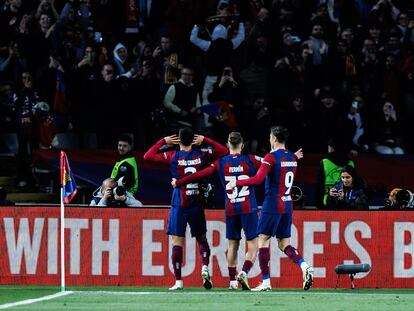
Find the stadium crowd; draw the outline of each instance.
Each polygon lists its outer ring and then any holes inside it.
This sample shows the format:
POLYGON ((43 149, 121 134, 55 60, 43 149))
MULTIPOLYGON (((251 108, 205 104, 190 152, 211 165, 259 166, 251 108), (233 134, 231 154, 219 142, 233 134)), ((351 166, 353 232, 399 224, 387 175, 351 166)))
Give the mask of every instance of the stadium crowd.
POLYGON ((326 152, 329 139, 340 141, 344 150, 390 154, 413 153, 413 140, 407 136, 413 132, 414 108, 413 80, 414 2, 399 0, 306 1, 284 0, 142 0, 138 1, 92 0, 1 0, 0 8, 0 131, 4 133, 17 132, 19 144, 19 175, 24 176, 32 148, 50 148, 57 132, 73 132, 80 138, 81 148, 87 148, 81 138, 90 133, 96 134, 98 148, 112 148, 121 133, 133 133, 135 149, 147 149, 158 139, 185 125, 224 143, 229 132, 239 130, 245 138, 247 151, 264 155, 268 148, 268 130, 272 124, 285 125, 291 133, 288 149, 295 150, 301 147, 307 152, 326 152))

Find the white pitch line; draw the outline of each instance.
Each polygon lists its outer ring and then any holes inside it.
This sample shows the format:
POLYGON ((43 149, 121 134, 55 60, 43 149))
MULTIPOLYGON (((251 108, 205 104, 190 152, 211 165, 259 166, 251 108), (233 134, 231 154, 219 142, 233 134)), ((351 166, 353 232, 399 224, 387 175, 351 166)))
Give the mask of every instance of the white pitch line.
POLYGON ((241 291, 237 292, 217 291, 195 292, 191 291, 186 292, 185 290, 181 291, 176 291, 172 292, 167 290, 164 292, 148 292, 118 291, 73 291, 74 294, 88 295, 99 294, 126 295, 175 295, 218 295, 225 294, 230 296, 235 295, 247 295, 251 294, 268 295, 314 295, 312 296, 321 295, 338 295, 361 296, 374 296, 378 295, 385 296, 410 296, 414 298, 414 293, 394 293, 396 294, 388 293, 365 293, 351 292, 347 293, 341 292, 319 292, 313 291, 301 292, 283 291, 261 292, 241 291))
POLYGON ((15 307, 15 306, 26 305, 42 301, 52 300, 53 299, 68 295, 74 293, 71 291, 64 291, 66 292, 61 292, 54 294, 37 298, 24 300, 11 303, 3 304, 0 305, 0 309, 5 309, 15 307))

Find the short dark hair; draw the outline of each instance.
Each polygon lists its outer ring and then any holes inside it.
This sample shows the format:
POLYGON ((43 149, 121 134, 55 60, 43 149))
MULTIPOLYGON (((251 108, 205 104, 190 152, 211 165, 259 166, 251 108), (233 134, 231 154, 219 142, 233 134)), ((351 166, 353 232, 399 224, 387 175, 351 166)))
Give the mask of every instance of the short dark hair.
POLYGON ((130 145, 132 145, 132 139, 130 135, 126 134, 122 134, 119 138, 118 141, 124 141, 128 143, 130 145))
POLYGON ((242 143, 243 143, 243 139, 240 133, 238 132, 231 132, 229 135, 228 139, 228 143, 233 147, 236 147, 242 143))
POLYGON ((178 135, 180 139, 181 144, 184 146, 191 146, 194 138, 194 134, 192 129, 188 127, 184 127, 180 129, 178 135))
POLYGON ((289 132, 288 129, 283 126, 273 126, 271 129, 271 134, 276 137, 277 141, 280 143, 285 143, 287 140, 289 136, 289 132))

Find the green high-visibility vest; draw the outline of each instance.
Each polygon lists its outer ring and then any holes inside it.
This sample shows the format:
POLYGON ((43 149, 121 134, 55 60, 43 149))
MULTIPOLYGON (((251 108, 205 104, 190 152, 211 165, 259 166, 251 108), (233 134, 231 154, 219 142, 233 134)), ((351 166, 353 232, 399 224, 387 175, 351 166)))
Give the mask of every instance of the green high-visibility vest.
POLYGON ((137 164, 136 160, 134 156, 133 156, 121 160, 115 163, 115 164, 110 177, 116 179, 119 171, 119 168, 122 164, 126 162, 132 166, 134 171, 134 184, 131 188, 127 189, 131 194, 135 195, 137 191, 138 187, 138 171, 137 164))
MULTIPOLYGON (((322 159, 322 163, 324 171, 325 179, 324 188, 325 188, 323 200, 323 204, 326 206, 327 202, 327 198, 329 193, 329 191, 334 185, 334 184, 340 180, 340 173, 343 167, 344 166, 338 166, 328 159, 322 159)), ((347 165, 354 167, 355 167, 354 161, 350 160, 347 165)))

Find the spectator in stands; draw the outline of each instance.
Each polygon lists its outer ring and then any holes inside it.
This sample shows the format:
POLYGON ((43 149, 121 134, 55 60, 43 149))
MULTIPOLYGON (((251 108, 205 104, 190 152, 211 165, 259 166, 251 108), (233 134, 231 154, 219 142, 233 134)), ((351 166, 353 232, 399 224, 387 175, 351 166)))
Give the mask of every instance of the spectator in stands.
POLYGON ((16 122, 15 109, 13 99, 13 84, 9 81, 0 82, 0 131, 5 133, 10 132, 16 132, 16 122))
MULTIPOLYGON (((91 113, 93 113, 95 122, 92 127, 97 132, 97 137, 98 147, 103 148, 112 148, 116 143, 119 134, 117 126, 123 119, 123 112, 116 109, 120 107, 116 104, 120 97, 121 91, 119 86, 119 82, 115 78, 115 70, 113 64, 107 63, 102 66, 100 78, 92 81, 90 90, 91 94, 91 98, 89 102, 91 113), (111 116, 111 120, 112 128, 108 127, 107 120, 108 116, 111 116)), ((85 117, 91 117, 89 115, 85 117)))
POLYGON ((153 57, 147 55, 140 59, 139 63, 137 76, 130 81, 130 97, 134 99, 134 104, 138 103, 139 107, 139 113, 133 114, 133 130, 135 138, 135 147, 139 149, 146 149, 148 144, 152 144, 153 137, 157 137, 163 135, 165 127, 164 107, 162 103, 161 95, 159 90, 160 84, 160 80, 155 71, 153 57))
POLYGON ((111 177, 117 182, 123 177, 122 184, 126 189, 129 192, 133 195, 136 195, 138 187, 138 168, 137 164, 136 159, 133 153, 133 146, 131 136, 124 134, 119 137, 118 142, 118 146, 117 148, 120 158, 115 164, 111 173, 111 177))
POLYGON ((39 101, 39 97, 37 92, 34 87, 33 77, 30 72, 26 71, 22 73, 22 86, 13 96, 14 106, 17 117, 16 121, 17 125, 17 133, 19 145, 18 154, 17 173, 18 185, 22 187, 26 186, 29 181, 28 179, 31 175, 30 165, 31 159, 31 151, 39 145, 38 125, 35 118, 35 106, 39 101))
POLYGON ((323 64, 328 54, 329 49, 328 45, 323 38, 324 36, 324 29, 322 24, 316 23, 312 26, 311 34, 308 40, 303 43, 307 44, 312 51, 313 60, 313 64, 318 66, 323 64))
POLYGON ((316 206, 319 208, 324 208, 326 207, 328 195, 330 190, 340 179, 341 170, 345 165, 355 167, 354 163, 347 155, 347 151, 342 144, 342 142, 339 137, 334 139, 331 139, 328 145, 328 155, 321 160, 317 176, 316 189, 315 196, 316 206))
MULTIPOLYGON (((232 59, 233 51, 237 49, 244 40, 245 36, 244 24, 239 22, 237 32, 233 38, 229 37, 227 28, 221 22, 214 27, 211 36, 211 40, 205 40, 199 37, 200 28, 197 24, 192 29, 190 37, 190 41, 196 46, 206 53, 205 62, 206 77, 204 83, 202 95, 202 104, 205 105, 209 104, 208 97, 213 89, 213 85, 221 75, 224 67, 232 63, 232 59)), ((207 121, 205 125, 209 126, 210 125, 207 121)))
POLYGON ((126 191, 124 187, 118 185, 118 184, 115 180, 110 178, 105 179, 100 187, 94 191, 92 199, 89 206, 114 207, 141 207, 142 203, 134 198, 132 194, 126 191), (114 189, 118 187, 120 189, 114 189))
POLYGON ((381 154, 393 155, 391 154, 401 155, 405 153, 402 147, 402 140, 401 135, 402 129, 402 125, 398 118, 396 109, 392 103, 386 100, 382 106, 382 110, 378 117, 374 120, 373 125, 376 128, 372 130, 374 136, 373 139, 374 147, 375 151, 381 154))
MULTIPOLYGON (((338 100, 337 94, 333 92, 330 86, 324 85, 322 88, 314 90, 317 95, 313 104, 313 108, 311 111, 312 116, 311 123, 312 134, 318 136, 318 140, 313 143, 311 147, 313 152, 323 152, 326 148, 330 138, 343 132, 343 128, 345 116, 343 116, 341 106, 338 100)), ((348 141, 341 141, 342 144, 348 143, 348 141)))
POLYGON ((322 2, 317 6, 315 14, 311 21, 314 25, 318 24, 322 26, 325 32, 326 38, 329 43, 334 42, 337 36, 337 33, 338 25, 336 22, 332 21, 328 11, 328 6, 327 4, 322 2))
POLYGON ((351 103, 347 117, 349 126, 348 130, 352 136, 352 150, 358 151, 367 151, 369 147, 368 145, 369 141, 368 140, 367 125, 362 113, 361 112, 363 108, 363 99, 360 97, 356 97, 351 103))
POLYGON ((241 82, 236 76, 232 67, 230 66, 225 66, 220 76, 218 81, 213 84, 213 90, 208 96, 208 102, 214 105, 219 105, 219 112, 208 119, 213 125, 213 132, 215 137, 220 141, 226 141, 228 132, 238 129, 243 107, 243 102, 246 97, 244 88, 241 84, 241 82))
POLYGON ((256 94, 254 97, 253 103, 243 109, 244 110, 241 127, 246 134, 246 147, 248 153, 265 154, 268 150, 268 134, 271 123, 269 109, 266 103, 265 98, 263 94, 256 94))
POLYGON ((170 86, 176 83, 179 79, 182 66, 182 62, 181 55, 176 51, 170 34, 166 33, 162 35, 160 40, 160 44, 155 48, 152 55, 154 59, 156 72, 160 76, 161 82, 161 87, 160 91, 162 95, 167 91, 170 86))
POLYGON ((291 100, 291 105, 285 114, 280 115, 282 119, 276 123, 284 125, 288 128, 289 132, 289 140, 287 145, 290 150, 296 150, 303 147, 306 151, 308 144, 312 144, 312 140, 309 131, 310 122, 309 113, 309 105, 301 92, 296 91, 295 96, 291 100))
POLYGON ((9 200, 7 200, 7 195, 8 193, 6 189, 0 186, 0 206, 14 206, 15 204, 15 203, 9 200))
POLYGON ((164 105, 168 113, 168 125, 170 129, 177 130, 183 126, 191 127, 198 131, 202 131, 204 127, 204 123, 202 119, 202 114, 198 108, 201 106, 200 99, 197 89, 193 82, 194 70, 188 67, 183 67, 181 71, 181 79, 176 83, 170 86, 164 98, 164 105))
POLYGON ((11 0, 6 2, 2 2, 2 8, 0 12, 0 30, 1 28, 0 37, 0 43, 7 43, 15 37, 18 32, 18 28, 23 15, 23 9, 22 11, 23 4, 23 0, 11 0))
POLYGON ((354 209, 361 210, 368 209, 368 198, 365 192, 365 184, 363 180, 357 175, 354 167, 350 166, 346 166, 340 170, 340 180, 329 190, 329 194, 327 200, 327 208, 338 209, 354 209))
POLYGON ((59 15, 55 7, 55 1, 47 0, 41 0, 39 3, 39 4, 34 17, 37 19, 43 14, 45 14, 54 18, 55 22, 59 17, 59 15))
POLYGON ((26 58, 21 54, 21 50, 17 42, 11 41, 9 47, 8 52, 8 56, 4 58, 0 57, 0 76, 7 80, 11 80, 15 83, 19 82, 22 72, 28 69, 26 58))
POLYGON ((116 76, 118 77, 123 76, 128 78, 132 78, 136 73, 136 72, 135 68, 131 66, 128 61, 128 52, 126 47, 122 43, 118 43, 115 47, 113 51, 113 56, 116 69, 116 76))

